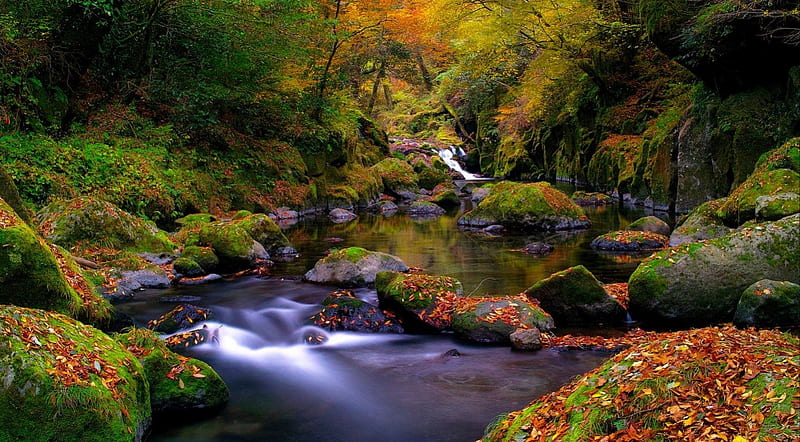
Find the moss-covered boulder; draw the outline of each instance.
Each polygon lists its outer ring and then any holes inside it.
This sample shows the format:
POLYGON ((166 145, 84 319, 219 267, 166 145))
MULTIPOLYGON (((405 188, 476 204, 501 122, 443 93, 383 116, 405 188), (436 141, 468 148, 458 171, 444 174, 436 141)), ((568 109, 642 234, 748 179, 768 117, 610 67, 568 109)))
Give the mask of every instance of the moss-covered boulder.
POLYGON ((397 212, 398 206, 394 202, 387 200, 380 200, 367 208, 368 211, 373 212, 379 213, 383 215, 390 216, 397 212))
POLYGON ((679 224, 670 236, 670 246, 676 246, 688 242, 698 241, 722 237, 731 233, 732 229, 726 226, 718 214, 719 207, 724 203, 724 199, 719 199, 706 202, 692 210, 679 224))
POLYGON ((552 316, 558 324, 617 323, 625 319, 626 313, 622 305, 609 295, 601 282, 596 279, 592 273, 581 264, 553 274, 530 287, 525 293, 528 297, 537 301, 541 307, 552 316))
POLYGON ((156 332, 169 334, 184 329, 192 328, 198 323, 208 320, 213 319, 214 315, 211 309, 190 304, 180 304, 168 312, 156 319, 148 322, 147 327, 156 332))
POLYGON ((572 201, 568 196, 543 182, 535 183, 523 183, 504 182, 494 185, 490 193, 480 202, 476 208, 465 214, 457 221, 459 225, 474 227, 482 227, 497 224, 516 229, 541 231, 565 230, 585 228, 589 226, 590 222, 581 208, 572 201))
POLYGON ((94 323, 102 322, 110 316, 110 305, 95 293, 94 286, 84 276, 67 252, 44 241, 4 201, 0 200, 0 259, 0 303, 55 311, 94 323))
POLYGON ((373 166, 372 169, 381 177, 385 193, 396 196, 408 199, 414 195, 419 190, 418 177, 412 166, 408 162, 395 158, 386 158, 373 166))
POLYGON ((409 216, 422 218, 433 217, 437 217, 443 215, 445 212, 444 208, 432 202, 426 201, 414 201, 408 208, 406 212, 409 216))
POLYGON ((488 442, 511 442, 523 440, 555 440, 585 442, 599 440, 665 441, 670 440, 715 440, 708 435, 721 434, 730 441, 771 439, 783 441, 797 440, 800 414, 796 412, 797 379, 800 375, 800 348, 796 337, 773 330, 738 330, 730 328, 708 328, 659 334, 648 334, 633 340, 632 345, 597 368, 556 391, 536 399, 523 409, 500 416, 489 425, 482 440, 488 442))
POLYGON ((671 233, 671 229, 668 223, 661 219, 655 216, 647 216, 645 217, 641 217, 634 221, 625 228, 627 230, 651 232, 666 236, 668 237, 671 233))
POLYGON ((606 194, 598 192, 574 191, 570 198, 577 204, 583 206, 603 206, 614 203, 614 198, 606 194))
POLYGON ((765 279, 757 282, 745 289, 737 306, 733 321, 739 327, 755 326, 761 327, 790 326, 800 324, 800 285, 786 281, 774 281, 765 279))
POLYGON ((143 439, 151 420, 151 405, 147 378, 140 362, 116 341, 95 329, 62 315, 46 311, 9 306, 0 306, 0 376, 4 380, 0 392, 0 440, 15 441, 30 440, 53 441, 138 441, 143 439))
POLYGON ((800 214, 790 216, 776 222, 751 225, 726 236, 701 243, 687 243, 672 249, 658 252, 641 263, 629 279, 630 309, 631 315, 639 320, 670 325, 700 325, 732 320, 735 309, 743 291, 752 284, 762 279, 784 280, 800 284, 800 250, 797 246, 800 241, 800 214))
POLYGON ((216 216, 206 213, 198 213, 196 214, 190 214, 175 220, 176 224, 183 227, 192 227, 201 225, 209 223, 217 220, 216 216))
POLYGON ((331 331, 337 331, 341 330, 371 333, 403 333, 404 329, 401 324, 391 312, 382 311, 379 307, 371 304, 359 298, 350 290, 340 290, 331 294, 322 301, 322 310, 310 318, 311 323, 318 327, 331 331))
POLYGON ((268 258, 268 254, 262 245, 253 239, 247 231, 239 223, 215 222, 201 227, 198 233, 198 241, 200 246, 210 247, 219 259, 219 268, 223 270, 238 270, 254 266, 260 261, 268 258))
POLYGON ((317 283, 333 285, 347 288, 368 286, 375 283, 376 273, 384 271, 396 271, 403 272, 408 271, 408 267, 399 257, 380 252, 371 251, 358 247, 352 247, 334 251, 317 262, 314 267, 303 276, 305 280, 317 283))
POLYGON ((429 167, 417 172, 419 187, 426 189, 433 189, 438 185, 444 183, 452 182, 452 179, 449 173, 445 170, 429 167))
POLYGON ((438 205, 444 208, 448 208, 459 207, 461 203, 460 199, 456 192, 452 189, 445 189, 435 193, 431 197, 430 202, 438 205))
POLYGON ((214 254, 213 249, 209 247, 187 246, 181 251, 180 258, 188 259, 193 261, 203 269, 205 273, 209 273, 215 270, 219 264, 219 258, 214 254))
POLYGON ((111 203, 88 197, 81 197, 70 200, 54 202, 45 207, 38 215, 39 229, 48 240, 66 248, 70 248, 82 243, 97 244, 112 248, 155 253, 170 253, 176 248, 176 244, 170 240, 166 232, 159 230, 154 224, 127 213, 111 203))
POLYGON ((763 169, 755 172, 729 195, 719 209, 719 215, 728 225, 737 226, 749 220, 755 219, 758 199, 767 196, 775 196, 786 193, 787 191, 800 189, 800 175, 795 171, 788 169, 767 170, 763 169))
POLYGON ((181 275, 187 277, 194 277, 201 276, 208 273, 195 261, 191 259, 182 257, 177 259, 173 263, 173 268, 176 274, 181 275))
POLYGON ((381 272, 377 276, 375 284, 381 308, 391 311, 401 318, 407 330, 412 331, 436 331, 450 329, 452 321, 452 316, 455 306, 455 300, 463 296, 463 286, 458 280, 445 276, 429 275, 418 273, 381 272))
POLYGON ((755 217, 759 220, 776 220, 796 213, 800 213, 800 194, 793 192, 786 192, 773 195, 767 195, 756 197, 755 217))
POLYGON ((590 244, 591 248, 596 250, 622 252, 633 252, 664 249, 669 245, 670 238, 662 234, 656 233, 649 231, 627 230, 621 230, 607 233, 599 236, 592 240, 590 244))
POLYGON ((238 219, 235 223, 249 234, 251 238, 258 242, 270 253, 272 253, 280 249, 291 246, 290 242, 275 222, 269 216, 262 214, 251 214, 238 219))
POLYGON ((116 338, 139 359, 149 381, 150 399, 153 413, 156 417, 179 415, 184 418, 191 417, 205 417, 208 413, 217 411, 227 403, 229 398, 229 389, 220 376, 205 362, 179 355, 169 350, 163 341, 151 331, 143 329, 135 329, 116 338))
POLYGON ((511 296, 507 297, 464 297, 456 299, 452 319, 452 329, 460 336, 475 342, 497 344, 505 344, 510 343, 510 335, 520 329, 537 329, 541 331, 546 331, 554 328, 553 318, 536 304, 532 302, 524 296, 511 296))

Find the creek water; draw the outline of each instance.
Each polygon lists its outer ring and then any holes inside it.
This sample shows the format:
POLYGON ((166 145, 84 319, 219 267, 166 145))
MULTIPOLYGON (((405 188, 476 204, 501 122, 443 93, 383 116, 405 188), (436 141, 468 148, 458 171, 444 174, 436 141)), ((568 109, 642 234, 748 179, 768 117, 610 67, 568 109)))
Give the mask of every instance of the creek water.
MULTIPOLYGON (((319 302, 334 288, 303 283, 299 277, 332 247, 359 246, 398 255, 409 265, 420 267, 431 273, 452 276, 463 282, 466 293, 478 295, 516 294, 552 273, 582 263, 603 282, 624 282, 640 260, 626 256, 597 254, 587 246, 596 235, 623 227, 644 212, 614 207, 587 209, 593 224, 590 230, 568 233, 511 234, 496 237, 459 230, 455 220, 470 205, 467 200, 462 207, 432 220, 413 220, 401 213, 390 217, 362 214, 353 223, 333 224, 326 219, 304 220, 284 230, 301 255, 294 261, 275 264, 270 277, 252 277, 213 284, 142 292, 132 301, 117 306, 142 325, 173 308, 179 298, 214 310, 216 317, 209 327, 219 328, 219 345, 205 344, 189 350, 188 355, 206 361, 217 370, 232 390, 229 404, 216 416, 193 423, 161 422, 149 437, 151 441, 468 441, 480 438, 486 425, 498 414, 519 408, 600 364, 608 353, 544 350, 532 353, 513 352, 507 347, 479 346, 462 341, 451 335, 377 335, 335 332, 323 346, 303 345, 307 318, 319 310, 319 302), (536 240, 554 244, 556 251, 545 257, 530 257, 514 250, 536 240), (445 356, 450 349, 457 349, 461 356, 445 356)), ((375 290, 359 289, 356 295, 377 303, 375 290)))

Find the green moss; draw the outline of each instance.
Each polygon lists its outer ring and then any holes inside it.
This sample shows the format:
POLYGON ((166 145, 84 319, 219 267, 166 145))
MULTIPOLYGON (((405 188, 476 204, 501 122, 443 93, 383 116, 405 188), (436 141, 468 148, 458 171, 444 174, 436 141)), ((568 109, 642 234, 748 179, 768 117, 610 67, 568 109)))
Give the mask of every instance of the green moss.
POLYGON ((283 233, 276 223, 269 217, 263 214, 251 214, 236 221, 236 224, 242 228, 255 240, 262 244, 266 250, 271 251, 285 247, 287 247, 291 245, 288 239, 283 233))
POLYGON ((188 258, 180 257, 173 262, 173 265, 175 272, 189 277, 193 277, 202 275, 207 273, 200 264, 193 260, 188 258))
POLYGON ((364 248, 356 247, 351 247, 343 249, 333 252, 330 256, 335 260, 339 260, 344 259, 349 261, 355 264, 366 256, 370 252, 364 248))
POLYGON ((201 267, 207 272, 215 270, 219 263, 219 259, 210 247, 188 246, 181 251, 181 258, 184 258, 193 261, 201 267))
POLYGON ((200 245, 210 247, 220 260, 220 266, 232 268, 245 267, 250 265, 254 258, 253 251, 254 240, 246 231, 236 223, 215 222, 204 226, 199 231, 198 239, 200 245))
POLYGON ((210 214, 204 213, 199 213, 197 214, 190 214, 176 220, 175 219, 175 223, 181 226, 186 227, 192 227, 201 225, 216 221, 216 217, 210 214))
POLYGON ((464 293, 461 282, 451 277, 430 275, 415 273, 408 274, 396 272, 379 272, 376 276, 375 285, 379 298, 393 301, 409 309, 425 309, 432 306, 443 293, 454 293, 458 296, 464 293))
POLYGON ((776 169, 770 170, 766 165, 755 172, 743 183, 733 191, 720 208, 718 214, 727 224, 737 226, 748 220, 755 218, 755 212, 758 198, 762 196, 775 196, 790 191, 800 189, 800 174, 791 169, 776 169))
POLYGON ((0 308, 1 326, 0 331, 0 374, 5 380, 5 387, 0 393, 0 440, 123 441, 140 440, 149 425, 151 412, 147 380, 140 362, 115 341, 98 331, 61 315, 36 310, 5 306, 0 308))
POLYGON ((208 412, 218 410, 229 400, 229 390, 225 383, 209 365, 197 359, 183 357, 169 350, 163 341, 152 332, 144 329, 136 329, 116 338, 134 352, 140 360, 149 381, 151 402, 154 414, 159 415, 179 414, 198 417, 198 412, 208 412))
POLYGON ((407 162, 394 158, 387 158, 374 165, 372 168, 381 178, 383 182, 384 188, 388 193, 394 193, 402 191, 409 191, 414 192, 418 190, 418 177, 412 166, 407 162))
POLYGON ((253 213, 247 210, 239 210, 233 215, 232 220, 239 220, 243 218, 245 218, 253 214, 253 213))
POLYGON ((418 178, 419 186, 429 190, 442 183, 452 182, 452 179, 446 171, 431 167, 426 167, 419 171, 418 172, 418 178))

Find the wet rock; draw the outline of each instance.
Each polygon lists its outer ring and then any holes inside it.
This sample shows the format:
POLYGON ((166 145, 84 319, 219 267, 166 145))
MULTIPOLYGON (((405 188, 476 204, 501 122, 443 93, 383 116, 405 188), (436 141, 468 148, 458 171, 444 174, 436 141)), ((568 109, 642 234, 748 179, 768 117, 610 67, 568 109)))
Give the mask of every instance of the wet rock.
POLYGON ((218 330, 213 330, 205 325, 203 327, 198 329, 184 332, 176 333, 164 340, 167 347, 171 350, 176 351, 190 348, 208 342, 210 343, 215 336, 212 332, 218 333, 218 330))
POLYGON ((447 190, 442 190, 433 194, 429 201, 441 207, 446 208, 452 208, 460 206, 461 202, 459 197, 454 190, 450 189, 445 189, 447 190))
POLYGON ((395 158, 386 158, 373 166, 371 169, 379 175, 383 183, 384 193, 406 199, 412 199, 419 189, 417 174, 411 165, 405 161, 395 158))
POLYGON ((383 271, 408 271, 408 266, 399 258, 385 253, 372 251, 357 247, 351 247, 336 251, 321 259, 315 264, 314 268, 310 270, 304 275, 304 279, 311 282, 334 285, 341 287, 362 287, 372 285, 375 281, 376 273, 383 271))
POLYGON ((717 238, 730 234, 733 230, 726 226, 722 220, 717 214, 718 210, 724 202, 724 199, 706 202, 693 210, 683 219, 672 233, 670 237, 670 246, 676 246, 685 243, 717 238))
POLYGON ((800 324, 800 285, 787 281, 775 281, 766 279, 757 282, 745 289, 737 306, 733 321, 738 327, 746 327, 753 326, 760 327, 793 326, 800 324))
POLYGON ((201 274, 205 274, 215 271, 219 264, 219 259, 210 247, 188 246, 182 250, 180 257, 184 259, 188 259, 195 262, 201 269, 203 273, 195 274, 189 274, 179 270, 177 263, 173 264, 177 272, 190 276, 198 276, 201 274))
POLYGON ((160 266, 169 264, 173 262, 177 257, 173 254, 161 253, 150 253, 144 252, 142 253, 138 253, 139 256, 144 259, 148 262, 152 264, 160 266))
POLYGON ((787 192, 774 195, 760 196, 756 198, 755 217, 760 220, 777 220, 789 215, 800 213, 800 194, 792 192, 787 192))
POLYGON ((237 223, 215 222, 204 226, 200 229, 198 239, 199 245, 211 247, 214 253, 219 259, 219 267, 224 270, 235 271, 256 266, 258 262, 270 258, 262 244, 254 240, 244 228, 237 223))
POLYGON ((530 243, 524 246, 520 251, 529 255, 543 256, 551 253, 555 250, 553 245, 541 242, 533 242, 535 243, 530 243))
POLYGON ((505 227, 501 225, 495 224, 494 224, 481 229, 482 232, 489 234, 498 235, 502 234, 505 230, 505 227))
POLYGON ((538 328, 530 328, 526 329, 516 329, 510 336, 511 345, 515 350, 528 351, 538 350, 542 348, 541 333, 538 328))
POLYGON ((312 328, 314 329, 308 329, 303 331, 302 336, 302 342, 308 345, 321 345, 325 343, 329 340, 329 336, 320 329, 312 328))
POLYGON ((549 231, 579 229, 589 227, 590 223, 583 210, 569 199, 566 195, 552 187, 547 183, 523 183, 501 182, 493 186, 491 192, 477 207, 463 215, 458 221, 459 225, 470 227, 483 227, 494 224, 501 224, 510 228, 535 231, 549 231))
POLYGON ((621 252, 634 252, 654 250, 659 250, 665 248, 669 245, 669 237, 648 231, 621 230, 601 235, 594 239, 590 244, 591 248, 597 250, 621 252))
POLYGON ((214 317, 213 313, 210 309, 190 304, 182 304, 177 306, 157 319, 148 322, 147 328, 160 333, 173 333, 179 330, 194 327, 197 323, 212 319, 214 317))
POLYGON ((537 300, 542 308, 552 316, 558 324, 570 324, 603 323, 608 324, 622 322, 626 316, 626 312, 622 305, 609 295, 601 282, 597 280, 591 272, 583 266, 579 265, 554 274, 536 283, 525 292, 529 298, 537 300))
POLYGON ((669 237, 671 231, 670 225, 663 220, 655 216, 648 216, 637 219, 626 227, 625 230, 652 232, 669 237))
POLYGON ((641 263, 629 279, 630 307, 631 316, 647 322, 674 325, 699 325, 732 320, 738 302, 743 291, 749 286, 762 279, 768 279, 800 283, 800 249, 796 246, 800 241, 800 213, 771 223, 749 225, 727 236, 700 243, 687 243, 669 250, 658 252, 641 263))
POLYGON ((173 266, 175 273, 182 276, 193 277, 200 276, 206 274, 205 270, 195 261, 191 259, 185 258, 178 258, 173 264, 173 266))
POLYGON ((272 255, 272 259, 276 261, 285 262, 293 261, 295 259, 299 257, 299 252, 293 247, 284 247, 274 251, 272 255))
POLYGON ((442 353, 441 357, 445 359, 454 358, 458 358, 462 356, 462 355, 459 351, 459 350, 454 348, 442 353))
POLYGON ((487 196, 488 196, 491 191, 491 187, 480 187, 474 189, 471 194, 471 201, 476 204, 481 202, 487 196))
POLYGON ((270 218, 263 214, 251 214, 236 221, 235 224, 247 232, 251 238, 261 244, 268 253, 271 253, 278 249, 291 246, 289 240, 283 233, 278 225, 270 218))
POLYGON ((602 206, 614 203, 614 198, 608 195, 602 193, 596 192, 575 191, 570 198, 577 204, 583 206, 602 206))
POLYGON ((452 329, 460 336, 475 342, 484 343, 500 344, 509 343, 511 334, 519 329, 530 329, 549 330, 554 328, 553 318, 537 305, 531 302, 524 296, 510 296, 508 297, 465 297, 456 299, 452 320, 452 329))
POLYGON ((160 269, 156 270, 144 269, 146 270, 124 271, 121 274, 123 279, 130 281, 134 284, 138 284, 142 288, 168 288, 171 282, 168 276, 160 269))
POLYGON ((379 307, 368 303, 356 297, 351 290, 341 290, 331 294, 322 301, 323 308, 320 312, 311 317, 311 321, 315 326, 332 331, 341 330, 374 333, 403 333, 403 328, 393 314, 382 311, 379 307))
POLYGON ((425 332, 450 329, 451 325, 455 299, 463 295, 463 286, 458 280, 445 276, 428 275, 419 273, 379 272, 376 278, 375 284, 381 308, 392 312, 402 319, 403 324, 408 331, 420 331, 425 332))
POLYGON ((331 210, 328 216, 335 223, 342 223, 351 221, 357 218, 356 214, 348 210, 337 208, 332 210, 331 210))
POLYGON ((198 296, 180 295, 182 296, 176 296, 160 298, 158 302, 167 303, 190 303, 200 301, 203 299, 198 296))
POLYGON ((299 215, 297 211, 291 209, 286 207, 281 207, 275 210, 275 215, 277 219, 282 220, 298 219, 299 215))
POLYGON ((426 201, 416 201, 411 204, 407 210, 407 214, 412 217, 437 217, 442 215, 446 212, 443 208, 433 203, 426 201))
POLYGON ((368 211, 375 212, 379 213, 383 215, 388 215, 396 213, 398 209, 397 205, 391 201, 385 200, 381 200, 367 208, 368 211))
POLYGON ((181 285, 198 285, 210 283, 224 279, 221 275, 212 273, 199 278, 182 278, 177 282, 181 285))

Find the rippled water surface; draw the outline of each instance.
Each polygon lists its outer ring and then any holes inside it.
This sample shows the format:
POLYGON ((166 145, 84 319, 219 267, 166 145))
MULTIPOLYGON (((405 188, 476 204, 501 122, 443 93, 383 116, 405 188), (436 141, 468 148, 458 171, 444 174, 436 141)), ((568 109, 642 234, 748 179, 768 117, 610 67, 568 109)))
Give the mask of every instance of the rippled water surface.
MULTIPOLYGON (((582 263, 604 282, 624 282, 639 260, 595 253, 587 245, 594 236, 623 227, 642 213, 610 208, 588 210, 594 224, 591 230, 566 234, 524 234, 493 237, 457 229, 456 220, 461 208, 434 220, 413 220, 401 214, 388 218, 363 214, 353 223, 334 225, 324 219, 303 221, 285 230, 302 257, 290 263, 277 263, 270 278, 247 278, 205 286, 147 292, 119 308, 143 324, 173 308, 175 296, 190 296, 195 304, 212 308, 217 316, 209 326, 220 327, 220 346, 206 344, 192 350, 190 355, 211 363, 231 388, 231 402, 218 416, 193 424, 165 423, 155 429, 151 441, 470 441, 481 437, 484 427, 498 414, 516 409, 602 363, 607 353, 541 351, 533 353, 512 352, 506 347, 475 346, 448 335, 426 336, 332 333, 328 342, 320 346, 303 345, 302 336, 307 330, 306 318, 318 311, 319 301, 334 289, 302 283, 298 278, 332 247, 360 246, 397 255, 410 265, 424 268, 431 273, 454 276, 464 283, 466 293, 498 295, 518 293, 551 273, 582 263), (532 241, 546 241, 556 246, 555 252, 545 257, 532 257, 513 251, 532 241), (444 356, 450 349, 458 349, 460 357, 444 356)), ((374 290, 360 289, 357 295, 376 302, 374 290)))

